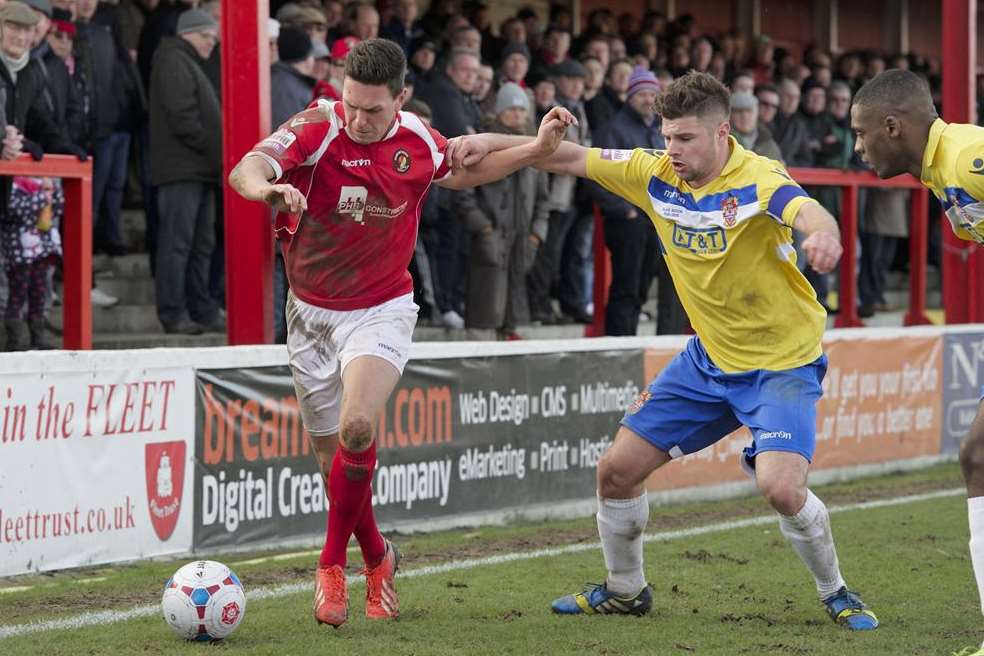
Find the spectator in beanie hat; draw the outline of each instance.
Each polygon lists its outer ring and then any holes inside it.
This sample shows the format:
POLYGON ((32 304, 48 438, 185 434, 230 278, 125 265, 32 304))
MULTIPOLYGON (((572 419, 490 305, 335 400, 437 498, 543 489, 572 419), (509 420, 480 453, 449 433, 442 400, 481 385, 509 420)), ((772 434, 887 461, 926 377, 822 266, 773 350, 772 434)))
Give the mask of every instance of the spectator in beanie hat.
POLYGON ((328 58, 329 64, 326 78, 318 81, 314 89, 314 99, 325 98, 332 100, 341 100, 341 90, 344 77, 344 64, 349 52, 360 40, 353 36, 345 36, 336 40, 331 47, 328 58))
MULTIPOLYGON (((454 198, 456 216, 463 221, 469 236, 469 255, 466 268, 465 326, 471 339, 516 339, 516 328, 531 322, 526 277, 533 263, 540 243, 546 239, 549 213, 549 197, 546 174, 531 167, 525 167, 501 180, 463 191, 454 198)), ((486 127, 487 131, 507 134, 528 134, 529 114, 532 106, 526 91, 517 84, 506 82, 495 95, 494 118, 486 127)))
POLYGON ((528 47, 521 43, 509 42, 502 49, 500 60, 500 79, 505 82, 513 82, 526 89, 525 79, 529 71, 531 56, 528 47))
MULTIPOLYGON (((494 115, 498 121, 502 114, 507 111, 514 109, 529 112, 531 105, 525 91, 518 85, 511 82, 507 82, 502 85, 495 97, 494 115)), ((518 133, 523 133, 517 126, 517 122, 509 120, 505 122, 512 126, 510 131, 518 133)))
POLYGON ((433 41, 427 39, 415 41, 412 47, 409 58, 409 68, 413 70, 418 78, 418 83, 423 84, 428 82, 433 71, 436 58, 437 47, 433 41))
POLYGON ((52 15, 51 28, 47 36, 47 40, 51 48, 68 67, 70 73, 74 73, 74 60, 72 47, 76 33, 76 25, 72 22, 70 11, 55 8, 52 15))
MULTIPOLYGON (((281 126, 310 104, 317 84, 314 74, 315 64, 314 46, 309 34, 298 27, 284 22, 278 38, 279 61, 271 67, 272 119, 273 126, 281 126)), ((277 247, 274 271, 274 329, 276 342, 283 342, 286 338, 285 310, 287 285, 281 250, 277 247)))
POLYGON ((655 100, 655 95, 659 93, 660 89, 660 83, 652 72, 648 69, 642 66, 635 66, 630 74, 628 87, 626 92, 628 101, 632 95, 640 91, 650 91, 654 94, 652 98, 653 103, 655 100))
POLYGON ((68 136, 74 144, 82 140, 83 120, 82 105, 78 90, 72 78, 72 74, 64 59, 71 58, 76 28, 71 21, 71 13, 56 8, 53 13, 49 0, 32 0, 28 4, 38 14, 39 22, 35 29, 34 46, 30 56, 42 64, 46 73, 46 89, 44 99, 47 110, 58 124, 65 127, 68 136), (61 51, 56 51, 50 43, 55 40, 61 51), (56 34, 54 40, 48 35, 56 34))
POLYGON ((208 12, 193 9, 182 12, 177 21, 177 36, 164 38, 154 57, 149 90, 150 134, 150 182, 157 187, 157 205, 160 217, 157 235, 155 285, 158 317, 166 333, 197 334, 206 331, 225 331, 225 323, 216 300, 208 288, 209 269, 215 246, 216 191, 222 176, 222 118, 218 96, 203 67, 218 42, 218 24, 208 12))
POLYGON ((296 27, 283 27, 278 38, 279 61, 271 67, 272 125, 279 126, 310 103, 316 81, 313 76, 315 65, 313 45, 309 34, 296 27))
POLYGON ((325 44, 319 41, 312 41, 312 53, 315 63, 312 77, 317 81, 316 84, 329 78, 331 59, 329 49, 325 44))
MULTIPOLYGON (((619 196, 610 193, 591 182, 592 195, 604 218, 605 241, 610 251, 613 270, 605 319, 606 335, 636 335, 641 308, 646 298, 654 276, 659 275, 659 305, 657 317, 657 334, 678 333, 686 328, 686 318, 661 258, 656 232, 645 213, 619 196)), ((655 75, 645 67, 636 65, 629 76, 625 103, 612 119, 597 131, 595 145, 606 149, 629 150, 636 148, 663 149, 665 143, 660 131, 661 122, 653 107, 661 87, 655 75)))
POLYGON ((730 101, 732 134, 743 147, 756 153, 780 161, 782 157, 779 147, 768 128, 759 119, 758 109, 759 101, 753 94, 745 92, 732 93, 730 101))

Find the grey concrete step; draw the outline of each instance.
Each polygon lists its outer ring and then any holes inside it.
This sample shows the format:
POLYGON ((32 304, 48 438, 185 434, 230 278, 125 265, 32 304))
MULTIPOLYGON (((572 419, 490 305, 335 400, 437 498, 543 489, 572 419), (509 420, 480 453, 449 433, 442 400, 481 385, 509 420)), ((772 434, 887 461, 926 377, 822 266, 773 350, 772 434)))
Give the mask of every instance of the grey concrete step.
MULTIPOLYGON (((569 324, 565 325, 537 326, 526 326, 517 328, 517 334, 523 339, 576 339, 584 336, 585 325, 581 324, 569 324)), ((449 330, 442 327, 418 325, 414 329, 413 342, 432 341, 466 341, 471 338, 466 330, 449 330)), ((655 323, 651 322, 641 323, 639 329, 641 335, 655 334, 655 323), (644 332, 647 328, 649 332, 644 332)))
MULTIPOLYGON (((909 276, 906 272, 891 271, 886 274, 886 287, 890 289, 908 289, 909 283, 909 276)), ((926 272, 926 285, 928 290, 939 289, 941 285, 941 274, 939 269, 929 265, 926 272)))
MULTIPOLYGON (((900 308, 907 308, 909 304, 909 293, 908 289, 898 289, 894 290, 890 289, 884 292, 885 299, 888 304, 900 308)), ((935 289, 929 288, 926 294, 926 308, 942 308, 942 295, 938 288, 935 289)))
MULTIPOLYGON (((97 307, 92 307, 93 333, 163 333, 163 329, 157 317, 155 307, 151 305, 130 305, 122 303, 109 308, 97 307)), ((50 315, 51 323, 59 329, 63 327, 63 317, 61 312, 52 311, 50 315)))
POLYGON ((112 257, 105 255, 97 255, 93 257, 93 267, 97 278, 113 277, 120 278, 150 278, 150 271, 149 256, 145 253, 133 253, 124 256, 112 257))
POLYGON ((212 333, 194 336, 182 335, 172 335, 160 333, 119 333, 108 332, 104 333, 93 333, 93 349, 133 349, 167 347, 181 347, 179 348, 222 346, 226 344, 226 338, 225 334, 212 333))
MULTIPOLYGON (((527 340, 560 339, 574 339, 583 337, 585 325, 581 324, 568 324, 551 326, 529 326, 517 328, 517 332, 522 339, 527 340)), ((468 331, 460 330, 448 330, 441 327, 423 326, 418 325, 414 331, 413 338, 414 342, 429 341, 464 341, 468 339, 468 331)), ((863 320, 866 326, 879 327, 899 327, 903 325, 905 310, 877 313, 871 318, 863 320)), ((656 334, 656 321, 644 321, 639 324, 637 331, 637 336, 651 336, 656 334)), ((836 320, 836 315, 829 315, 827 322, 827 328, 832 329, 836 320)))
POLYGON ((146 305, 154 307, 156 296, 153 278, 133 278, 99 277, 98 282, 98 287, 105 292, 120 299, 120 303, 131 305, 146 305))

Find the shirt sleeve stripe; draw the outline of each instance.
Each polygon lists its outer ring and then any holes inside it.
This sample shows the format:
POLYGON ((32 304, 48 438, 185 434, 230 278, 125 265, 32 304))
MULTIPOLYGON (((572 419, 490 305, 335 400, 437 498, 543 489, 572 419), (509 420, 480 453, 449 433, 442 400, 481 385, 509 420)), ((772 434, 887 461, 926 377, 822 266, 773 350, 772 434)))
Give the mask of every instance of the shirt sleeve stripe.
POLYGON ((268 154, 257 150, 254 150, 247 153, 246 157, 259 157, 268 163, 274 170, 276 176, 273 180, 280 180, 283 176, 283 171, 279 162, 268 154))
POLYGON ((433 165, 435 173, 439 171, 444 160, 444 154, 439 151, 433 138, 419 118, 414 114, 407 112, 401 112, 400 120, 401 124, 408 128, 428 145, 432 158, 433 165))
POLYGON ((769 215, 782 222, 783 213, 789 202, 796 198, 804 197, 809 198, 808 194, 800 187, 796 185, 783 185, 775 190, 770 199, 768 204, 767 211, 769 215))

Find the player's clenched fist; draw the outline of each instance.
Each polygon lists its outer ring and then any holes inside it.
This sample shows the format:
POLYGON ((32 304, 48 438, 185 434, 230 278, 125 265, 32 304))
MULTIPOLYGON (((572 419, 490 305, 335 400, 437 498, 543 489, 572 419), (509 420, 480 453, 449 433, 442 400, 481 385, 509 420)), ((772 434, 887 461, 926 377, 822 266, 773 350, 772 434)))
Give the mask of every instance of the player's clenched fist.
POLYGON ((561 107, 554 107, 542 119, 537 135, 536 142, 538 149, 544 156, 552 154, 559 146, 564 137, 569 126, 578 124, 576 118, 567 110, 561 107))
POLYGON ((275 184, 268 187, 264 192, 261 200, 274 209, 282 212, 297 213, 307 209, 307 201, 303 194, 293 186, 289 184, 275 184))
POLYGON ((830 233, 821 231, 811 235, 804 240, 802 247, 812 268, 819 273, 824 274, 833 270, 842 254, 843 249, 837 237, 830 233))

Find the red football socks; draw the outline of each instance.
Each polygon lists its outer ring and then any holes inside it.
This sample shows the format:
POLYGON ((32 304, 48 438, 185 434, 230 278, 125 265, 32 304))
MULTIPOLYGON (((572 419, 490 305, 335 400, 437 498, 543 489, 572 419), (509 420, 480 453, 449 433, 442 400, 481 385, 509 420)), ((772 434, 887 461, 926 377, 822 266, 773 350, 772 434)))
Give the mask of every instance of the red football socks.
POLYGON ((345 566, 347 545, 354 531, 361 546, 367 565, 377 564, 385 553, 385 544, 376 526, 372 511, 371 498, 371 482, 376 463, 376 446, 374 441, 367 450, 362 452, 350 451, 340 444, 334 458, 328 480, 329 507, 326 540, 319 562, 320 568, 336 565, 345 566))
POLYGON ((371 488, 366 497, 360 517, 354 529, 354 534, 360 546, 366 568, 373 568, 381 562, 385 554, 386 544, 376 524, 372 504, 371 488))

